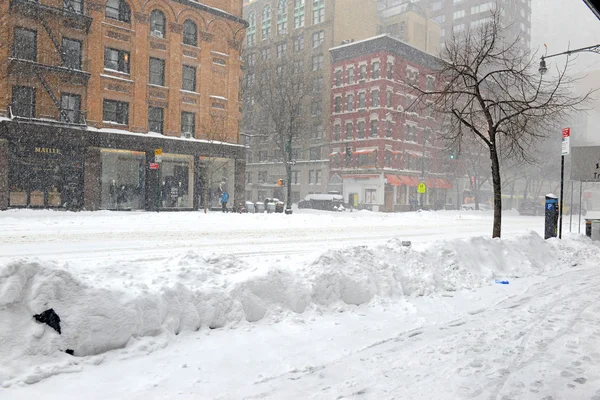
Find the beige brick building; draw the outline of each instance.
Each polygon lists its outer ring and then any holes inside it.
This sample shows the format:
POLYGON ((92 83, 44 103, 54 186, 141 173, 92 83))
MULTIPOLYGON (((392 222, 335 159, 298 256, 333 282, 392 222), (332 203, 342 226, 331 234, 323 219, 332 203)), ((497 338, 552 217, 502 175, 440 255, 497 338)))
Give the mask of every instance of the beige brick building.
POLYGON ((134 0, 8 0, 0 3, 0 35, 6 40, 0 54, 0 207, 57 207, 94 209, 195 209, 203 204, 205 191, 211 196, 212 205, 217 205, 220 192, 228 190, 233 201, 242 201, 246 150, 239 142, 239 122, 241 118, 240 85, 242 70, 240 53, 247 23, 242 18, 242 0, 152 0, 148 1, 134 0))

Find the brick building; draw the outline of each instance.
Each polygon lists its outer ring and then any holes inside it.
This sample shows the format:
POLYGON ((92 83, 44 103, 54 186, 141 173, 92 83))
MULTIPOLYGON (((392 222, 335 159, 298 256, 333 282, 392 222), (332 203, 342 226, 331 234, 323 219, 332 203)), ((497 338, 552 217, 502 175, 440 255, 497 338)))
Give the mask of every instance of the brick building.
POLYGON ((451 203, 451 180, 446 173, 449 154, 440 143, 435 143, 440 127, 429 107, 410 107, 416 98, 416 93, 406 82, 431 90, 436 86, 435 78, 431 73, 438 59, 405 43, 398 39, 385 34, 330 49, 332 88, 330 174, 343 183, 343 194, 349 203, 365 208, 383 211, 409 211, 411 203, 421 203, 424 207, 439 208, 451 203), (422 182, 426 183, 427 192, 424 196, 417 193, 417 187, 422 182))
POLYGON ((0 36, 5 39, 0 51, 0 207, 47 207, 83 209, 195 209, 204 203, 204 193, 208 192, 214 205, 219 191, 229 190, 232 202, 242 201, 244 196, 245 148, 239 142, 241 60, 240 55, 246 24, 242 17, 242 0, 149 0, 8 0, 0 3, 0 36))

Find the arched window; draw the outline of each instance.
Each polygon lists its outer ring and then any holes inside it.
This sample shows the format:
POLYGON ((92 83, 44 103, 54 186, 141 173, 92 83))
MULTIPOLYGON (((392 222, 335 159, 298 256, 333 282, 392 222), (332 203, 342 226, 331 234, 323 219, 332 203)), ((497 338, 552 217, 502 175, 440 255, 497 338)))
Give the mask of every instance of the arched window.
POLYGON ((166 27, 166 19, 164 13, 159 10, 152 10, 150 17, 150 32, 152 36, 163 38, 165 37, 166 27))
POLYGON ((184 23, 183 36, 183 43, 187 45, 196 46, 197 46, 197 26, 194 22, 190 20, 186 20, 184 23))
POLYGON ((277 34, 282 35, 287 33, 287 0, 278 0, 277 21, 277 34))
POLYGON ((271 7, 268 5, 266 5, 263 10, 262 21, 262 40, 265 40, 269 38, 271 33, 271 7))
POLYGON ((247 36, 247 44, 249 48, 255 44, 256 24, 256 14, 253 12, 251 12, 248 17, 248 23, 249 25, 246 32, 247 36))
POLYGON ((122 22, 131 23, 131 14, 129 6, 125 0, 108 0, 106 6, 106 17, 117 20, 122 22))

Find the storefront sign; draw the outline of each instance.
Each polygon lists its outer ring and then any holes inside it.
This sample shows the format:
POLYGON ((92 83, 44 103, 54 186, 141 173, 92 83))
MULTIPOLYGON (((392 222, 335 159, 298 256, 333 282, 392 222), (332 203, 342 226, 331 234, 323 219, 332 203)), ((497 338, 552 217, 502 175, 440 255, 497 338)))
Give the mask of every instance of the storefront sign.
POLYGON ((157 163, 150 163, 149 165, 149 169, 152 170, 158 170, 159 168, 159 164, 157 163))
POLYGON ((60 149, 56 148, 49 148, 39 147, 35 147, 34 150, 35 153, 50 154, 62 154, 60 149))

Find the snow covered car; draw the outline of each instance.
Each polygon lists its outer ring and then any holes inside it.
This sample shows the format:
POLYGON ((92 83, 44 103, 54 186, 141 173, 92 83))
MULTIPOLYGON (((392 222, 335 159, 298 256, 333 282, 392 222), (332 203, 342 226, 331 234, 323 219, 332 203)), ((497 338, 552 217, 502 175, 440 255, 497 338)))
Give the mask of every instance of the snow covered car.
MULTIPOLYGON (((476 210, 476 206, 475 203, 467 203, 462 205, 462 210, 468 211, 472 211, 476 210)), ((480 203, 479 206, 479 210, 482 211, 491 211, 494 209, 489 205, 484 203, 480 203)))
POLYGON ((524 202, 519 206, 518 211, 520 215, 531 215, 529 216, 543 215, 544 213, 544 208, 543 204, 531 201, 526 201, 528 202, 524 202))
POLYGON ((323 210, 328 211, 345 211, 345 207, 343 203, 343 196, 334 194, 309 194, 302 200, 298 204, 298 208, 311 209, 323 210))

